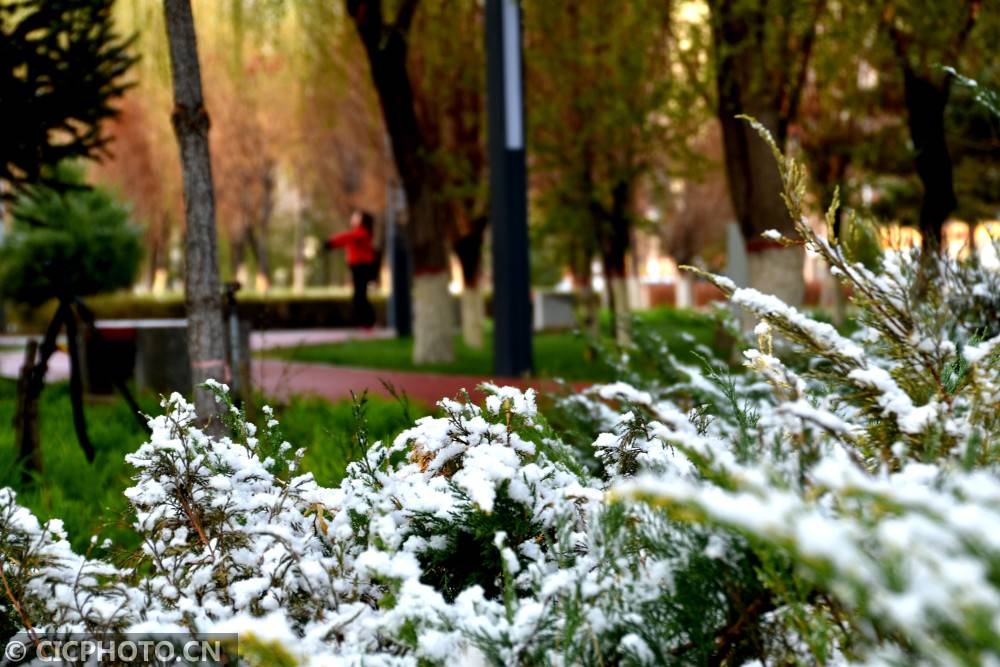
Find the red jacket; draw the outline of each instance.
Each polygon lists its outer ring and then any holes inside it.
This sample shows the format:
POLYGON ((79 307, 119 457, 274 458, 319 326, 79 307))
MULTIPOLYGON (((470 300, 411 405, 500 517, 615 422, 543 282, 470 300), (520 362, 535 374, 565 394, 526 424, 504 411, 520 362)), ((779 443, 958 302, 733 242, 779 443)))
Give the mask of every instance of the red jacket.
POLYGON ((344 247, 346 251, 346 258, 348 265, 352 266, 360 264, 371 263, 375 262, 375 254, 372 242, 372 235, 362 227, 357 227, 330 237, 327 242, 328 247, 333 248, 344 247))

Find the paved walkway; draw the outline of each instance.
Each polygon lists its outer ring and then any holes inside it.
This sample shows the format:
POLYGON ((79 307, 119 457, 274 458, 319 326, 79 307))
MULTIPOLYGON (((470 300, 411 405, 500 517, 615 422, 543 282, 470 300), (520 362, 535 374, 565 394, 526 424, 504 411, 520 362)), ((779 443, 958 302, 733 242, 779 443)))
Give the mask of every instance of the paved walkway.
POLYGON ((270 330, 251 332, 250 346, 255 351, 346 342, 352 340, 375 339, 385 339, 395 337, 394 329, 382 328, 366 329, 346 328, 339 329, 270 330))
MULTIPOLYGON (((15 379, 19 376, 21 367, 23 363, 25 354, 23 349, 0 352, 0 377, 15 379)), ((57 350, 50 358, 46 379, 50 382, 56 382, 69 379, 70 370, 69 355, 57 350)))
MULTIPOLYGON (((250 341, 251 349, 255 351, 345 342, 349 340, 371 338, 380 339, 389 338, 394 335, 393 329, 359 329, 277 330, 252 332, 250 341)), ((0 377, 17 379, 23 362, 24 352, 29 336, 0 336, 0 377)), ((68 380, 70 371, 69 356, 59 349, 50 358, 46 381, 55 382, 68 380)), ((60 336, 57 342, 61 348, 65 348, 65 336, 60 336)))
MULTIPOLYGON (((254 383, 265 395, 280 399, 286 399, 294 395, 312 395, 334 401, 350 398, 352 390, 356 395, 367 389, 369 394, 388 398, 392 395, 383 383, 387 383, 413 401, 431 405, 443 397, 457 397, 463 389, 468 390, 474 399, 481 400, 485 395, 476 388, 486 381, 501 385, 511 385, 524 389, 531 387, 541 390, 554 390, 559 388, 559 383, 549 380, 514 378, 493 378, 348 367, 262 359, 254 361, 253 372, 254 383)), ((590 383, 571 383, 571 387, 577 391, 585 387, 590 383)))
MULTIPOLYGON (((484 395, 475 388, 488 381, 503 385, 512 385, 520 388, 557 389, 559 384, 551 380, 512 378, 493 378, 361 368, 294 362, 271 359, 254 359, 252 371, 255 386, 266 395, 283 400, 295 395, 311 395, 335 401, 350 398, 351 392, 358 394, 367 389, 370 395, 391 397, 383 381, 390 384, 400 393, 415 401, 431 405, 443 397, 455 397, 464 389, 480 400, 484 395)), ((297 330, 253 332, 250 345, 254 351, 341 342, 361 338, 388 338, 394 333, 387 329, 365 330, 339 329, 335 330, 297 330)), ((0 352, 0 377, 17 378, 23 359, 23 350, 16 349, 0 352)), ((69 358, 64 352, 56 351, 50 360, 46 381, 55 383, 69 378, 69 358)), ((0 337, 0 347, 11 347, 24 344, 24 338, 0 337)), ((579 390, 588 383, 572 383, 572 388, 579 390)))

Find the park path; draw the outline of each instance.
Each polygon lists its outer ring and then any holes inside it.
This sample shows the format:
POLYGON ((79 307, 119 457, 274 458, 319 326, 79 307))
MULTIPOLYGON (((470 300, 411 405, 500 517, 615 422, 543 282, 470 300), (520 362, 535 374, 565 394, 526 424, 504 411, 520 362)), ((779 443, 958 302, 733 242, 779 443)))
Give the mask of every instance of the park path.
MULTIPOLYGON (((391 397, 383 382, 389 383, 412 401, 433 405, 442 397, 456 397, 464 388, 478 401, 484 395, 476 388, 484 382, 515 386, 522 389, 555 390, 560 385, 552 380, 513 378, 499 378, 349 367, 258 358, 253 361, 252 371, 255 386, 265 395, 282 401, 294 396, 314 396, 334 401, 350 398, 352 392, 359 394, 366 389, 371 396, 391 397)), ((393 336, 393 331, 386 329, 368 330, 339 329, 335 330, 298 330, 253 332, 250 345, 254 351, 341 342, 361 338, 383 338, 393 336)), ((0 358, 0 377, 16 378, 23 360, 23 350, 16 348, 24 345, 26 338, 0 337, 0 358)), ((57 351, 51 359, 46 377, 47 382, 65 381, 69 376, 69 359, 63 351, 57 351)), ((571 389, 578 390, 586 387, 587 383, 571 383, 571 389)))
MULTIPOLYGON (((251 334, 250 347, 255 351, 345 342, 351 340, 367 338, 389 338, 395 334, 391 329, 378 329, 366 330, 345 328, 340 329, 286 330, 271 330, 255 331, 251 334)), ((17 379, 24 357, 24 348, 29 340, 29 336, 0 336, 0 377, 13 379, 17 379)), ((65 336, 60 336, 57 341, 59 348, 50 359, 45 381, 52 382, 66 381, 69 377, 70 369, 69 358, 65 351, 65 336)))
MULTIPOLYGON (((521 389, 556 390, 560 385, 552 380, 513 378, 500 378, 347 367, 266 359, 254 360, 253 375, 255 385, 264 395, 283 400, 295 395, 313 395, 333 401, 350 398, 352 390, 356 395, 367 389, 369 395, 392 397, 382 381, 389 383, 399 394, 404 394, 412 401, 432 405, 444 397, 456 397, 463 389, 468 390, 474 399, 481 400, 485 395, 476 388, 485 382, 515 386, 521 389)), ((571 388, 578 391, 586 387, 589 383, 571 383, 571 388)))

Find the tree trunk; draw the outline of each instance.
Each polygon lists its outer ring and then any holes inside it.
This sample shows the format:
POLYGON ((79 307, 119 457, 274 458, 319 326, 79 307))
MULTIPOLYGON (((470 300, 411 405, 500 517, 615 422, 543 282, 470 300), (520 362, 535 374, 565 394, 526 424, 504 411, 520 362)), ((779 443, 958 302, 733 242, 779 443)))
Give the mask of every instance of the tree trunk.
POLYGON ((612 275, 609 280, 615 339, 619 345, 628 345, 632 342, 631 333, 631 312, 627 278, 623 275, 616 276, 612 275))
POLYGON ((805 253, 803 246, 779 247, 764 247, 748 249, 748 262, 749 286, 763 293, 776 296, 787 304, 797 307, 803 303, 805 292, 803 272, 805 253))
POLYGON ((944 114, 949 95, 948 77, 940 85, 920 76, 907 65, 904 69, 904 88, 908 117, 908 125, 915 154, 915 166, 924 190, 920 209, 919 224, 925 250, 940 250, 943 226, 957 205, 953 181, 952 163, 945 137, 944 114))
MULTIPOLYGON (((38 402, 43 389, 49 361, 57 346, 57 338, 63 324, 64 309, 60 304, 48 326, 41 344, 38 348, 37 360, 34 353, 35 343, 30 341, 25 363, 35 363, 31 368, 22 368, 18 384, 18 398, 15 417, 15 436, 19 443, 20 455, 28 459, 28 467, 37 466, 37 470, 41 470, 41 461, 38 419, 38 402)), ((24 473, 26 482, 30 478, 27 467, 24 473)))
POLYGON ((463 340, 467 346, 473 349, 482 349, 485 344, 485 304, 479 283, 464 284, 461 296, 461 323, 463 340))
POLYGON ((402 0, 391 23, 384 20, 382 0, 346 0, 347 10, 365 47, 373 82, 378 95, 396 166, 405 190, 409 215, 406 229, 412 261, 414 305, 414 362, 449 361, 454 358, 451 301, 447 289, 449 265, 448 237, 452 224, 450 208, 439 198, 440 168, 428 159, 432 152, 421 130, 416 113, 414 94, 407 70, 407 47, 408 33, 418 0, 402 0), (431 300, 421 305, 420 298, 431 300))
POLYGON ((675 298, 674 303, 675 307, 690 309, 696 306, 694 299, 694 282, 691 274, 687 271, 680 271, 675 282, 675 298))
POLYGON ((249 242, 253 250, 256 263, 255 290, 261 293, 265 293, 270 290, 271 282, 271 276, 269 256, 266 241, 266 236, 262 230, 258 232, 251 228, 248 231, 249 242))
POLYGON ((150 246, 148 274, 148 287, 151 293, 158 294, 165 291, 168 274, 167 268, 169 249, 169 214, 163 212, 159 225, 155 225, 150 234, 150 246))
POLYGON ((156 269, 153 279, 151 290, 153 294, 160 295, 166 292, 169 280, 169 273, 167 268, 161 266, 156 269))
POLYGON ((163 0, 169 45, 174 95, 173 125, 179 145, 183 176, 186 222, 186 258, 185 281, 189 350, 196 408, 201 419, 208 421, 217 416, 219 407, 211 393, 198 386, 209 379, 226 380, 229 373, 224 352, 225 330, 223 320, 217 254, 215 207, 208 138, 209 118, 204 106, 193 16, 189 0, 163 0))
POLYGON ((274 206, 274 187, 273 164, 269 163, 267 171, 262 183, 263 191, 263 197, 256 226, 248 226, 247 231, 247 239, 256 259, 256 274, 255 287, 257 292, 266 292, 270 289, 271 279, 271 273, 267 242, 269 225, 274 206))
POLYGON ((450 277, 449 249, 447 241, 452 223, 452 210, 439 196, 430 164, 423 164, 418 174, 403 175, 409 213, 406 228, 408 242, 411 253, 414 279, 413 331, 414 343, 413 359, 415 363, 447 362, 454 360, 454 341, 450 295, 447 288, 450 277), (431 288, 417 289, 422 277, 424 285, 443 286, 440 293, 431 288), (435 312, 446 319, 440 322, 420 315, 435 312), (446 310, 440 310, 443 298, 449 304, 446 310), (431 302, 421 305, 419 298, 430 298, 431 302))
POLYGON ((230 242, 230 267, 232 278, 242 286, 246 285, 247 274, 246 255, 246 244, 244 232, 239 231, 235 237, 230 242))
POLYGON ((600 336, 600 298, 593 288, 592 258, 588 252, 578 245, 574 250, 571 265, 573 285, 579 296, 577 318, 580 328, 596 339, 600 336))
POLYGON ((744 113, 751 115, 770 131, 778 146, 783 149, 786 137, 780 126, 775 112, 764 110, 748 111, 734 104, 727 104, 719 117, 723 132, 726 173, 735 212, 745 239, 749 242, 759 238, 763 232, 773 228, 790 237, 796 236, 794 224, 781 197, 783 186, 774 156, 765 142, 747 122, 734 116, 744 113))
POLYGON ((83 401, 83 370, 80 349, 80 339, 77 324, 77 315, 66 301, 62 306, 64 314, 63 316, 66 329, 67 345, 70 358, 70 396, 74 427, 77 438, 88 462, 92 463, 95 458, 95 450, 88 436, 83 401))
POLYGON ((770 148, 744 120, 735 117, 740 114, 750 115, 768 129, 780 149, 784 149, 788 126, 794 120, 807 71, 818 20, 826 3, 818 2, 801 6, 811 12, 799 35, 790 33, 796 22, 775 23, 759 3, 734 3, 730 0, 709 0, 714 47, 719 120, 722 128, 726 171, 732 203, 748 250, 749 285, 767 293, 782 292, 791 305, 799 306, 805 289, 802 274, 803 252, 799 249, 785 250, 773 243, 762 243, 761 234, 770 228, 795 238, 794 224, 781 198, 782 183, 770 148), (791 51, 783 56, 772 52, 776 45, 787 45, 791 51), (776 260, 783 271, 776 271, 770 260, 776 260))
POLYGON ((461 298, 461 325, 463 340, 468 347, 475 349, 482 349, 484 344, 485 306, 480 286, 483 238, 486 227, 486 218, 480 218, 467 225, 469 231, 457 239, 454 245, 455 252, 460 261, 463 277, 463 290, 461 298))
MULTIPOLYGON (((791 239, 798 235, 782 198, 782 182, 771 150, 746 121, 734 117, 731 107, 725 107, 725 111, 720 114, 725 150, 727 178, 734 209, 747 246, 749 286, 767 294, 774 294, 796 308, 801 305, 805 290, 803 275, 804 253, 797 247, 788 248, 762 238, 761 234, 769 229, 775 229, 791 239)), ((779 147, 783 147, 785 138, 775 113, 764 111, 753 114, 772 134, 779 147)))
POLYGON ((157 283, 157 277, 161 262, 161 257, 165 251, 158 238, 152 238, 149 245, 147 273, 145 282, 148 290, 153 292, 157 283))
POLYGON ((304 290, 306 282, 305 269, 305 249, 303 225, 304 225, 303 217, 300 212, 296 217, 294 239, 294 251, 292 277, 292 291, 296 294, 301 294, 304 290))
POLYGON ((448 289, 449 277, 446 272, 416 274, 413 279, 414 333, 413 360, 415 364, 446 363, 454 360, 454 348, 453 301, 448 289))
POLYGON ((627 184, 619 181, 612 190, 612 203, 609 216, 597 212, 600 232, 600 240, 604 271, 606 280, 614 335, 619 344, 626 345, 631 342, 631 310, 629 304, 626 270, 626 256, 631 240, 631 223, 628 212, 631 196, 627 184))
POLYGON ((582 327, 595 339, 601 336, 600 307, 600 295, 594 290, 591 282, 588 280, 581 284, 579 291, 581 303, 581 319, 582 327))

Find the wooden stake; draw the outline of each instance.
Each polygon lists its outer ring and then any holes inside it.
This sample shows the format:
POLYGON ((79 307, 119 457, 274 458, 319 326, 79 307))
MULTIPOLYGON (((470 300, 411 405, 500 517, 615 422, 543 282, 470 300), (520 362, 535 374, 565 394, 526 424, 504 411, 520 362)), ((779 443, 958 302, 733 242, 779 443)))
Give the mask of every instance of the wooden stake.
POLYGON ((34 339, 28 342, 23 365, 20 371, 16 388, 16 405, 13 424, 20 459, 23 463, 22 474, 22 481, 26 483, 31 481, 32 473, 42 473, 42 463, 40 447, 38 412, 38 395, 31 390, 32 380, 35 369, 38 344, 34 339))

